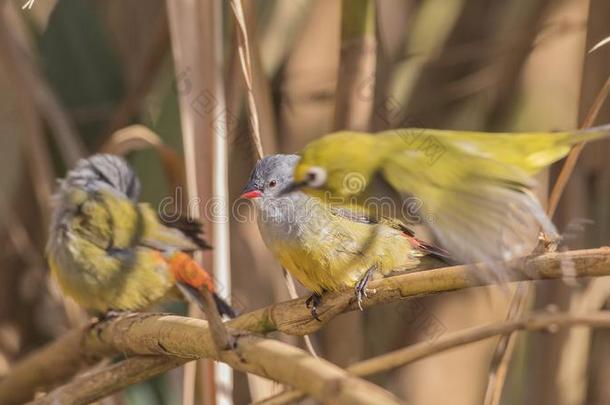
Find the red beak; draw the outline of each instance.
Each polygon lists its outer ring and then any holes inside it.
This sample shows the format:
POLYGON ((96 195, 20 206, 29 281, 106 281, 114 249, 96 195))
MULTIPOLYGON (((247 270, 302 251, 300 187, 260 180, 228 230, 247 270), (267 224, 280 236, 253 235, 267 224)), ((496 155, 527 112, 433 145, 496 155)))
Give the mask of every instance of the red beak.
POLYGON ((257 198, 262 196, 262 193, 258 190, 254 190, 243 193, 240 197, 240 198, 251 199, 257 198))

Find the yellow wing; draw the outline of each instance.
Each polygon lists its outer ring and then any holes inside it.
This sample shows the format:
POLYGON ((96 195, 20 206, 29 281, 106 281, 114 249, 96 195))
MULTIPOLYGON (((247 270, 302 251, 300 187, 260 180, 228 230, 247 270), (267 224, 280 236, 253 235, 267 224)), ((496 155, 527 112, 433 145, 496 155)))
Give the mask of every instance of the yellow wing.
POLYGON ((469 131, 460 131, 414 128, 392 130, 379 133, 382 138, 390 138, 392 144, 400 148, 424 152, 428 162, 435 162, 442 157, 448 148, 453 148, 467 156, 477 156, 496 160, 517 167, 529 174, 534 174, 556 161, 566 156, 572 146, 577 143, 598 139, 610 136, 610 124, 598 127, 571 132, 535 132, 513 133, 493 133, 469 131))
POLYGON ((556 230, 530 189, 534 182, 525 170, 482 154, 465 155, 462 149, 453 142, 444 144, 443 154, 433 161, 424 149, 412 148, 397 149, 382 163, 381 170, 384 179, 396 190, 402 194, 404 199, 402 212, 408 211, 413 217, 428 226, 441 245, 460 261, 468 263, 504 260, 528 254, 535 245, 538 229, 555 236, 556 230), (410 207, 417 207, 415 213, 410 207))

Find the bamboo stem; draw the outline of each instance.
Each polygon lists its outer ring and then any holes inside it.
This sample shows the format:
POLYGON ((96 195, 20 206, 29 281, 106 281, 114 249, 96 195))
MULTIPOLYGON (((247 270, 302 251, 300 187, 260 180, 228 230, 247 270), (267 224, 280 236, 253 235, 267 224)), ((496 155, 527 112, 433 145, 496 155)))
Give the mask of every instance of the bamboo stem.
MULTIPOLYGON (((82 330, 74 330, 47 346, 38 350, 13 367, 12 373, 0 381, 0 403, 23 402, 31 398, 36 389, 66 381, 85 365, 90 365, 104 356, 112 353, 111 348, 90 337, 98 334, 84 334, 82 330)), ((230 329, 264 334, 278 330, 292 335, 302 335, 314 332, 337 315, 347 311, 356 310, 358 306, 351 290, 324 295, 319 314, 322 322, 313 319, 302 298, 276 304, 244 314, 226 324, 230 329)), ((472 274, 470 266, 455 266, 400 275, 370 282, 369 296, 362 304, 366 308, 407 298, 492 284, 490 280, 484 281, 472 274)), ((563 279, 562 266, 567 262, 573 263, 573 277, 598 277, 610 275, 610 248, 604 247, 595 249, 546 254, 513 261, 506 264, 508 280, 512 282, 539 279, 563 279)), ((206 340, 211 339, 208 332, 198 331, 205 336, 178 336, 173 343, 177 348, 168 354, 185 353, 180 350, 194 350, 200 356, 214 357, 215 351, 211 345, 206 346, 206 340)), ((154 351, 142 353, 139 345, 150 345, 149 341, 140 341, 133 347, 121 347, 121 351, 126 353, 153 354, 163 353, 158 345, 154 351)), ((119 340, 124 336, 121 327, 111 328, 106 327, 101 335, 109 335, 110 340, 115 332, 119 340)), ((166 322, 159 331, 161 336, 180 334, 181 330, 174 330, 166 322)), ((137 316, 139 323, 133 322, 135 326, 147 319, 159 319, 160 315, 142 314, 137 316)), ((189 318, 188 323, 197 325, 203 321, 189 318)))
MULTIPOLYGON (((278 341, 257 337, 244 332, 238 333, 235 350, 216 351, 208 323, 202 320, 162 314, 129 314, 96 324, 81 331, 81 347, 88 352, 122 353, 126 355, 167 355, 166 361, 177 367, 182 362, 176 359, 191 360, 204 357, 228 363, 234 369, 252 373, 301 389, 322 403, 343 404, 396 404, 401 403, 396 397, 385 390, 369 382, 355 377, 329 362, 312 357, 302 350, 278 341)), ((94 395, 86 389, 83 393, 72 385, 59 389, 66 403, 83 403, 80 395, 86 394, 88 399, 94 395), (65 397, 66 393, 73 397, 65 397)), ((109 383, 115 390, 118 386, 112 373, 102 370, 102 375, 110 378, 109 383)), ((159 362, 150 360, 159 371, 165 370, 166 366, 159 362)), ((22 399, 2 397, 2 403, 17 402, 22 399)), ((93 380, 101 375, 98 373, 90 379, 85 376, 79 382, 83 385, 85 381, 93 380)), ((111 393, 103 384, 104 393, 111 393)), ((52 398, 47 401, 42 403, 53 403, 52 398)), ((135 363, 129 362, 130 368, 135 363)))
MULTIPOLYGON (((574 314, 569 312, 554 314, 543 313, 533 314, 523 319, 511 320, 473 327, 454 332, 441 337, 433 342, 425 341, 347 366, 346 370, 357 376, 364 377, 404 366, 427 357, 435 355, 451 349, 501 335, 512 334, 520 330, 535 331, 544 331, 550 329, 584 326, 602 328, 610 328, 610 311, 601 311, 589 314, 574 314)), ((306 396, 302 393, 292 390, 269 398, 259 402, 255 405, 277 405, 294 403, 306 396)))

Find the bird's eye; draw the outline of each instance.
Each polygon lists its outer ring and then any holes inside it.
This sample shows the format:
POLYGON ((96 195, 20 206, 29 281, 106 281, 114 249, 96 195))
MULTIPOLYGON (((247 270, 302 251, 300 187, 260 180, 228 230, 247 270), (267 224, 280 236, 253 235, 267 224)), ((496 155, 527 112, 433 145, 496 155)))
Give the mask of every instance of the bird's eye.
POLYGON ((268 185, 270 188, 274 188, 277 184, 277 181, 275 180, 271 180, 268 184, 268 185))
POLYGON ((306 173, 306 181, 308 186, 316 188, 324 185, 326 181, 327 177, 327 173, 325 169, 321 167, 314 166, 309 169, 306 173))

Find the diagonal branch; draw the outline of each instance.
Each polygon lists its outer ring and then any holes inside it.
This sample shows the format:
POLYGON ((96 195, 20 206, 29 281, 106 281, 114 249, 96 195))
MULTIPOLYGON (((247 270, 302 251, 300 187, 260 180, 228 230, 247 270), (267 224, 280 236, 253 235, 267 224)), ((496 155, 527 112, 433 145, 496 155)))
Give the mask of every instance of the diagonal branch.
MULTIPOLYGON (((508 369, 516 343, 516 337, 511 333, 500 338, 496 346, 490 370, 490 374, 485 395, 484 404, 490 404, 494 405, 500 403, 503 388, 508 373, 508 369)), ((585 144, 581 142, 572 148, 560 172, 549 197, 547 213, 551 219, 557 208, 563 192, 574 169, 585 144)), ((526 282, 516 289, 510 304, 507 316, 509 320, 520 318, 525 311, 531 288, 526 282)), ((610 91, 610 78, 609 76, 590 107, 580 128, 587 128, 593 125, 610 91)))
POLYGON ((130 385, 135 384, 184 364, 187 360, 175 357, 161 356, 135 356, 96 371, 88 372, 77 377, 69 383, 54 390, 40 399, 30 402, 39 405, 70 404, 75 405, 92 403, 130 385))
MULTIPOLYGON (((211 331, 207 322, 202 320, 171 315, 157 314, 134 313, 98 323, 81 331, 80 345, 84 352, 99 353, 122 353, 126 355, 162 355, 169 356, 166 360, 174 366, 179 366, 182 362, 176 359, 192 360, 204 357, 224 362, 237 370, 253 373, 300 389, 323 403, 350 404, 385 403, 392 404, 401 403, 396 397, 378 386, 355 377, 338 367, 326 361, 314 358, 302 350, 281 342, 234 331, 236 338, 236 347, 232 350, 216 351, 211 331)), ((55 392, 72 394, 67 403, 82 403, 86 399, 79 395, 91 396, 90 392, 81 392, 73 387, 64 387, 55 392)), ((108 376, 108 370, 102 370, 100 375, 109 377, 114 390, 122 385, 113 377, 108 376)), ((155 360, 147 360, 161 372, 169 367, 155 360)), ((1 398, 0 403, 15 402, 15 398, 1 398)), ((133 366, 136 362, 130 362, 127 366, 133 366)))
MULTIPOLYGON (((308 334, 316 331, 340 313, 358 309, 352 290, 327 294, 323 295, 323 303, 318 312, 321 322, 314 320, 301 299, 288 301, 269 306, 243 315, 233 321, 235 327, 260 333, 266 333, 278 330, 288 334, 297 335, 308 334)), ((496 284, 496 282, 482 279, 471 266, 461 265, 399 275, 370 282, 368 297, 363 303, 364 308, 397 301, 406 298, 487 285, 496 284)), ((506 278, 508 282, 548 279, 561 279, 565 277, 563 267, 570 267, 570 277, 594 277, 610 275, 610 247, 554 253, 520 259, 504 264, 507 272, 506 278)))
POLYGON ((250 52, 247 28, 241 0, 231 0, 230 4, 236 21, 238 34, 237 38, 240 63, 245 83, 247 88, 249 112, 249 118, 252 131, 252 139, 256 149, 257 160, 264 156, 260 133, 260 129, 258 111, 255 100, 253 88, 253 81, 250 52))
MULTIPOLYGON (((513 319, 464 329, 444 335, 433 342, 425 341, 350 365, 345 369, 359 377, 368 376, 396 368, 401 367, 427 357, 461 346, 497 336, 515 332, 521 330, 538 331, 579 326, 584 326, 602 328, 610 328, 610 311, 599 311, 588 314, 574 314, 569 312, 552 314, 546 313, 533 314, 521 319, 513 319)), ((304 394, 293 390, 276 395, 256 404, 259 405, 276 405, 293 403, 303 398, 304 394)))
MULTIPOLYGON (((0 403, 21 402, 30 398, 38 387, 46 387, 66 381, 86 365, 90 365, 103 356, 114 353, 113 347, 106 343, 114 339, 121 352, 129 354, 177 354, 215 358, 206 323, 192 318, 185 321, 186 325, 206 325, 195 335, 180 335, 182 330, 173 329, 168 319, 185 319, 177 317, 164 317, 165 321, 158 327, 159 336, 176 338, 172 347, 162 340, 163 350, 154 341, 143 339, 134 346, 129 346, 121 340, 126 338, 123 328, 130 324, 131 333, 145 323, 151 328, 159 319, 159 315, 137 315, 131 323, 112 322, 99 334, 85 333, 81 330, 72 331, 15 365, 12 373, 0 381, 0 403)), ((302 299, 286 301, 247 313, 227 323, 229 329, 264 334, 278 330, 289 334, 300 335, 312 333, 341 313, 357 309, 352 290, 324 295, 319 312, 322 322, 313 320, 302 299)), ((400 275, 370 282, 369 298, 362 303, 366 308, 407 298, 491 284, 477 277, 469 266, 455 266, 400 275)), ((539 279, 561 279, 565 276, 561 268, 569 262, 572 277, 596 277, 610 275, 610 247, 548 254, 516 260, 506 264, 509 282, 539 279)), ((222 360, 243 371, 242 363, 228 361, 226 352, 221 352, 222 360)), ((278 381, 285 381, 286 376, 282 376, 278 381)))
MULTIPOLYGON (((575 167, 579 157, 586 143, 581 143, 574 146, 568 155, 555 183, 550 195, 548 207, 549 216, 552 218, 557 208, 562 194, 575 167)), ((610 92, 610 75, 597 95, 580 128, 587 128, 592 126, 599 112, 610 92)))

